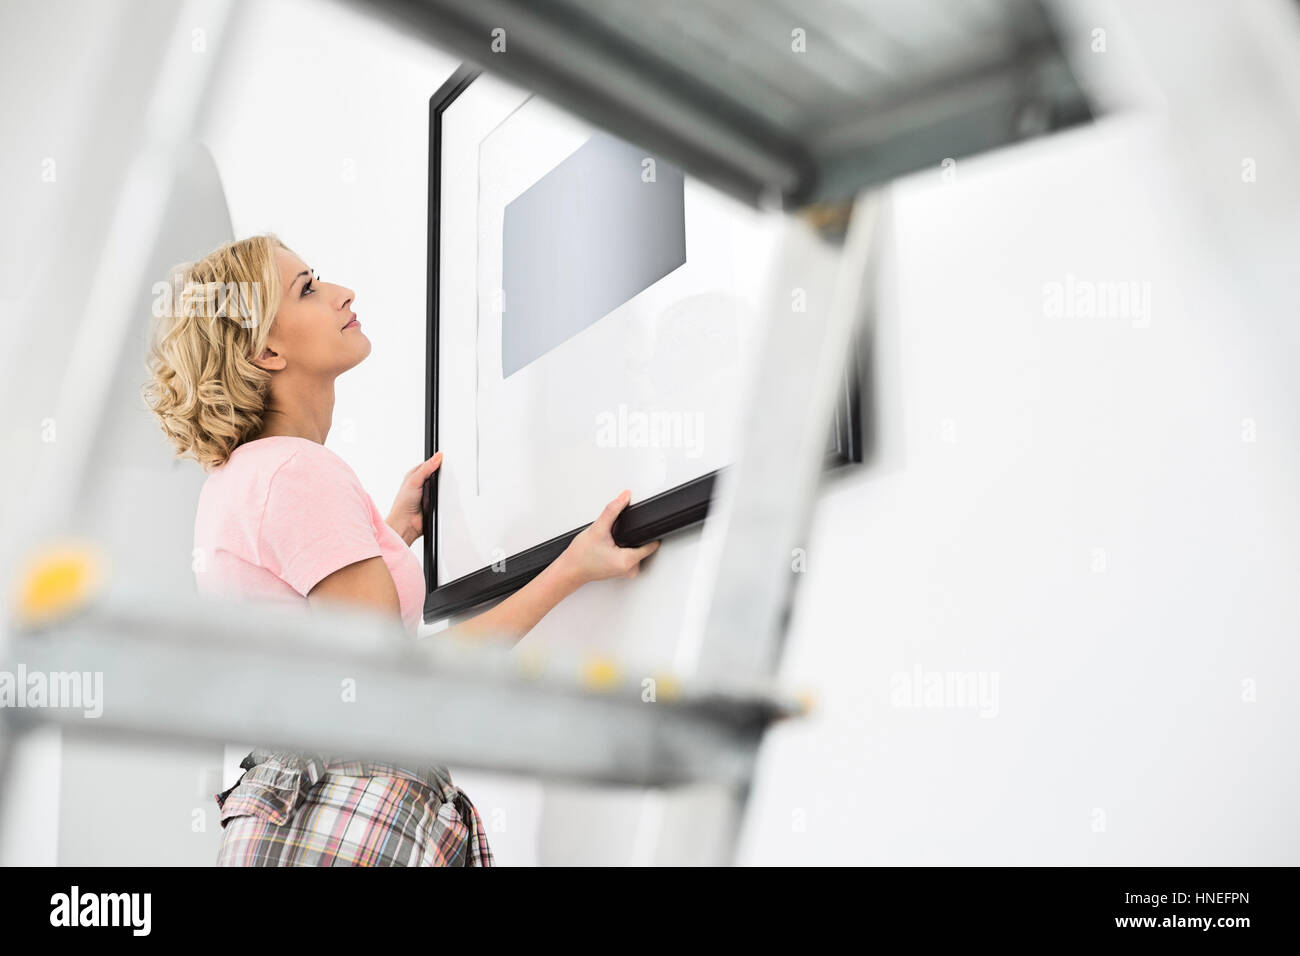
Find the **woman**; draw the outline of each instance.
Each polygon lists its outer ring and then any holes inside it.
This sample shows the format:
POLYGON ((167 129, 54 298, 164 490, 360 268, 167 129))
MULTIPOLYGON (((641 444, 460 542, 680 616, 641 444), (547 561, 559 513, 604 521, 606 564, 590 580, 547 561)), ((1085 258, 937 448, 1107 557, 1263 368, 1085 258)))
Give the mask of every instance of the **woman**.
MULTIPOLYGON (((151 343, 145 397, 179 456, 195 458, 209 473, 201 492, 195 524, 195 573, 200 593, 287 603, 312 608, 338 601, 364 605, 397 618, 412 635, 421 620, 425 589, 422 569, 409 547, 422 533, 421 496, 425 480, 441 465, 441 452, 409 471, 384 518, 345 461, 324 445, 332 420, 335 379, 369 355, 371 347, 352 310, 353 291, 321 280, 273 234, 226 244, 180 272, 179 292, 151 343)), ((245 774, 235 786, 216 796, 223 830, 218 865, 493 865, 479 814, 442 765, 411 767, 257 749, 244 758, 245 774)), ((590 580, 633 575, 659 542, 624 550, 613 543, 611 525, 630 498, 625 490, 553 562, 521 590, 456 629, 521 637, 563 598, 590 580)))

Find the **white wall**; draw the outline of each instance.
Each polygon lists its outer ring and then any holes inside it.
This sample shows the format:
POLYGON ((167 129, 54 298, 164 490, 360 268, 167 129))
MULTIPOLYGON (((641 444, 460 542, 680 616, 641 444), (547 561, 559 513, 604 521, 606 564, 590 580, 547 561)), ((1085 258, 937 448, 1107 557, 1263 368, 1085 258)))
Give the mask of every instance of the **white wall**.
POLYGON ((903 184, 880 324, 883 461, 821 502, 785 673, 824 699, 817 719, 773 735, 744 858, 764 862, 1159 864, 1295 864, 1298 836, 1286 808, 1298 796, 1292 744, 1297 723, 1294 577, 1300 555, 1292 482, 1296 473, 1297 386, 1285 368, 1288 317, 1242 311, 1221 284, 1213 235, 1204 236, 1159 124, 1124 120, 963 165, 953 187, 929 173, 903 184), (973 710, 895 707, 892 677, 919 664, 927 671, 986 671, 999 676, 996 716, 986 719, 973 710), (1044 284, 1067 276, 1150 283, 1150 321, 1044 315, 1044 284), (791 831, 792 803, 808 813, 807 832, 791 831), (1246 418, 1257 425, 1256 441, 1242 440, 1246 418), (1243 693, 1244 680, 1257 681, 1255 703, 1243 693), (780 798, 797 779, 801 799, 780 798))
MULTIPOLYGON (((818 504, 782 676, 819 701, 812 718, 773 731, 765 748, 739 855, 743 863, 1002 864, 1295 864, 1299 847, 1287 807, 1299 797, 1294 757, 1297 595, 1300 515, 1294 503, 1300 389, 1286 367, 1294 357, 1287 314, 1243 311, 1222 286, 1213 233, 1205 235, 1159 121, 1127 118, 959 164, 956 183, 944 183, 937 168, 899 183, 882 281, 875 353, 878 453, 858 474, 830 483, 818 504), (1067 278, 1148 283, 1148 317, 1050 316, 1044 287, 1067 278), (981 706, 909 707, 901 694, 917 666, 923 673, 982 675, 990 695, 981 706)), ((545 620, 524 644, 611 643, 653 663, 670 663, 694 540, 667 543, 644 577, 579 594, 545 620)), ((571 792, 547 802, 541 842, 577 861, 671 859, 636 848, 636 836, 658 812, 675 852, 688 859, 701 833, 699 801, 679 800, 649 811, 640 802, 571 792), (582 841, 586 815, 601 811, 610 840, 582 841)))

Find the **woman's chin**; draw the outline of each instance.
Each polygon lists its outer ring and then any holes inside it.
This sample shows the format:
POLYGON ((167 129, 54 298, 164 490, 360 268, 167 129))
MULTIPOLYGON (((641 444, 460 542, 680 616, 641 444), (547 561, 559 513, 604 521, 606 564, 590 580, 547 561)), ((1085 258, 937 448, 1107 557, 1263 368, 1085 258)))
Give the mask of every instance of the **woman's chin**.
MULTIPOLYGON (((346 368, 352 368, 359 364, 367 358, 371 352, 372 348, 372 343, 366 338, 362 337, 364 343, 357 348, 355 357, 346 368)), ((362 335, 358 331, 357 335, 362 335)))

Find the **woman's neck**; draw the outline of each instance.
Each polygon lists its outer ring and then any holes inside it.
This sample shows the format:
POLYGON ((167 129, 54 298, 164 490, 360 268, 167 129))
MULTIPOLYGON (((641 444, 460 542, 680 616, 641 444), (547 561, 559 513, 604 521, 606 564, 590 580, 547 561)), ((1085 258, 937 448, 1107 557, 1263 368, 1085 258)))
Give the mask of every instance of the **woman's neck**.
POLYGON ((332 380, 326 389, 314 388, 307 394, 296 394, 286 398, 273 391, 265 413, 261 430, 251 439, 279 436, 298 437, 324 444, 331 426, 334 401, 334 391, 332 380))

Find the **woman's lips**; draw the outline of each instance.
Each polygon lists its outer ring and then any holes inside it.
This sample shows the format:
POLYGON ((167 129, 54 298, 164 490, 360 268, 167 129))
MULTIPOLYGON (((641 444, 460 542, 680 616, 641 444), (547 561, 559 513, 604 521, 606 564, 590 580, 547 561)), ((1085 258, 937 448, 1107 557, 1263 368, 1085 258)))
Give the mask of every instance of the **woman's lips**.
POLYGON ((353 313, 351 320, 342 328, 345 330, 352 327, 359 327, 359 323, 356 318, 355 313, 353 313))

